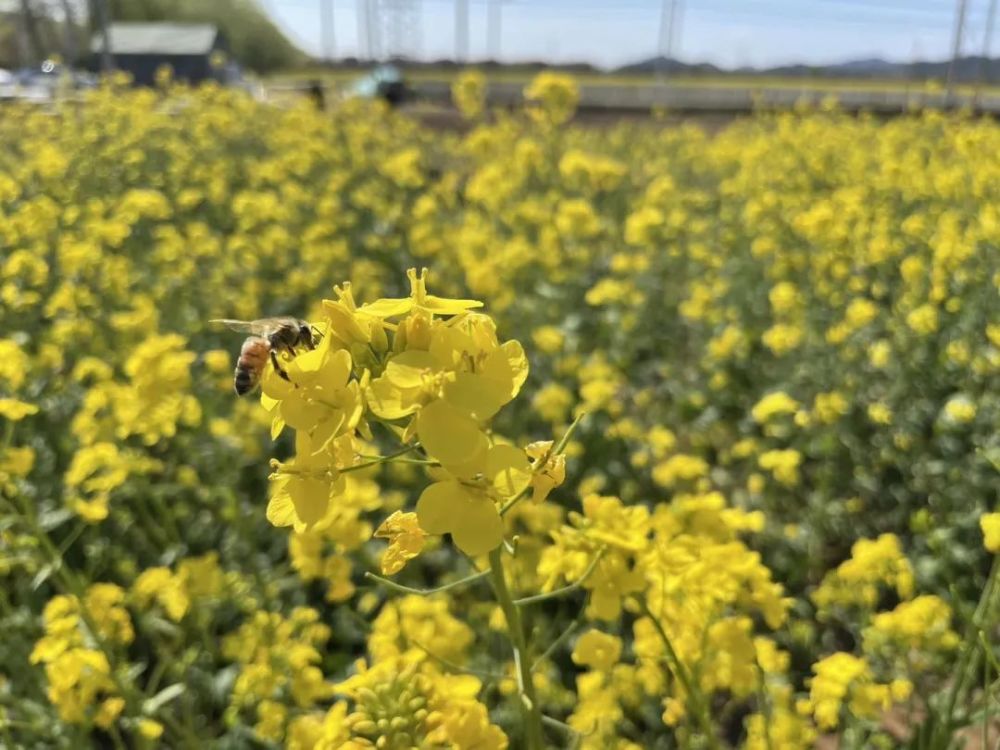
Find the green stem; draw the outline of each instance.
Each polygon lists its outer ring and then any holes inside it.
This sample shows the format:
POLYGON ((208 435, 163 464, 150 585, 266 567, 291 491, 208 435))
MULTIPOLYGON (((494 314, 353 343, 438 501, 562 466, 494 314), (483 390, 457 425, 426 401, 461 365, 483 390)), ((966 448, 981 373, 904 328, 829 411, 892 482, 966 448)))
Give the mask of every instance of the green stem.
POLYGON ((523 489, 500 508, 499 514, 502 518, 507 513, 531 491, 531 486, 530 484, 523 489))
POLYGON ((389 579, 374 574, 370 572, 364 573, 365 577, 377 583, 400 593, 422 596, 428 596, 446 591, 476 582, 489 576, 491 572, 489 569, 485 571, 479 572, 458 580, 441 586, 429 589, 418 589, 399 584, 389 579))
POLYGON ((58 551, 60 558, 62 558, 65 554, 79 538, 86 529, 89 524, 81 520, 60 545, 58 551))
POLYGON ((587 416, 587 412, 580 412, 574 419, 558 443, 552 451, 552 454, 557 455, 562 453, 578 427, 581 423, 583 419, 587 416))
POLYGON ((720 746, 711 721, 708 704, 698 687, 691 678, 685 666, 677 654, 668 635, 659 620, 652 613, 644 597, 635 597, 644 615, 650 619, 664 645, 667 655, 671 670, 676 678, 681 684, 688 698, 689 707, 701 728, 710 747, 714 750, 718 750, 720 746))
MULTIPOLYGON (((981 747, 985 750, 989 745, 989 739, 990 717, 992 710, 990 696, 990 669, 992 665, 990 659, 986 658, 983 669, 983 698, 981 734, 981 747)), ((982 631, 979 631, 978 636, 980 645, 984 650, 984 655, 989 649, 989 645, 986 640, 982 631)))
POLYGON ((980 630, 978 634, 978 640, 984 651, 984 653, 989 663, 997 674, 998 678, 1000 678, 1000 662, 994 654, 992 648, 987 639, 984 631, 980 630))
POLYGON ((272 461, 272 465, 276 467, 275 473, 320 478, 331 478, 341 474, 351 473, 383 464, 418 449, 419 445, 411 445, 393 453, 372 460, 349 466, 332 470, 324 469, 315 471, 309 470, 300 470, 293 468, 287 468, 276 461, 272 461))
POLYGON ((160 548, 155 551, 159 554, 170 547, 171 541, 164 525, 158 519, 154 517, 146 503, 145 499, 139 498, 132 505, 137 523, 151 543, 151 547, 155 545, 160 548))
POLYGON ((497 682, 505 678, 503 675, 495 674, 463 667, 434 653, 420 642, 414 639, 407 638, 408 641, 428 655, 431 658, 453 672, 460 674, 465 674, 475 676, 485 680, 497 682))
POLYGON ((136 713, 141 705, 145 695, 129 682, 125 681, 115 668, 116 655, 114 650, 102 636, 85 603, 86 588, 73 572, 63 565, 62 556, 48 534, 41 526, 30 505, 26 502, 22 504, 19 499, 16 503, 11 499, 18 513, 27 523, 31 532, 40 543, 42 548, 48 557, 53 570, 53 577, 62 584, 63 590, 75 597, 79 604, 79 615, 94 641, 107 658, 110 668, 110 678, 125 701, 130 713, 136 713))
POLYGON ((126 746, 120 733, 116 725, 112 724, 109 728, 109 733, 112 739, 115 750, 126 750, 126 746))
POLYGON ((572 727, 565 723, 548 716, 542 715, 541 720, 546 726, 550 726, 573 737, 579 736, 580 733, 572 727))
POLYGON ((397 458, 393 460, 393 463, 411 465, 415 465, 435 467, 439 467, 441 466, 440 462, 432 460, 401 458, 397 458))
POLYGON ((547 660, 555 650, 578 630, 582 624, 582 612, 570 624, 546 649, 540 656, 535 659, 530 668, 532 673, 547 660))
POLYGON ((767 692, 766 675, 758 660, 755 657, 757 683, 758 699, 760 703, 759 711, 763 720, 763 726, 766 750, 774 750, 771 734, 771 730, 773 715, 771 703, 767 692))
MULTIPOLYGON (((181 532, 174 515, 166 505, 163 499, 155 491, 151 491, 149 494, 151 500, 156 507, 156 511, 158 518, 165 519, 169 540, 175 545, 179 547, 183 545, 183 541, 181 532)), ((139 504, 143 501, 139 499, 139 504)))
POLYGON ((976 635, 983 625, 984 621, 992 610, 1000 572, 1000 557, 996 557, 993 562, 984 590, 968 625, 963 644, 963 651, 957 672, 959 676, 953 683, 949 693, 945 711, 932 734, 931 743, 933 747, 942 746, 954 727, 954 712, 957 705, 965 705, 974 673, 978 667, 980 658, 982 652, 975 641, 976 635))
POLYGON ((525 747, 529 750, 543 750, 544 746, 541 712, 527 658, 527 648, 520 613, 511 596, 503 569, 502 548, 497 546, 489 556, 494 589, 507 623, 508 633, 512 648, 525 735, 525 747))
POLYGON ((592 560, 583 574, 576 582, 549 592, 522 598, 514 600, 514 604, 520 607, 525 605, 537 603, 560 597, 578 590, 583 585, 593 572, 603 555, 605 550, 601 548, 592 560))

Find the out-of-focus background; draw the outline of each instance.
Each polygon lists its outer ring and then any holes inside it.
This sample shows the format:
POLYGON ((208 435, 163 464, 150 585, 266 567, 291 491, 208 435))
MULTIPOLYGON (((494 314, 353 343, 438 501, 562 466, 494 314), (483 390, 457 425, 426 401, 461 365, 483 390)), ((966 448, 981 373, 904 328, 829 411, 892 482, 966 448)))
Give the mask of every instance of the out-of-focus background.
POLYGON ((914 105, 968 106, 996 112, 1000 63, 990 56, 996 30, 996 4, 990 0, 809 0, 624 0, 612 3, 593 0, 215 0, 207 3, 157 0, 6 0, 0 7, 0 97, 45 97, 63 67, 79 87, 93 84, 93 74, 108 67, 129 71, 138 82, 150 83, 159 64, 171 64, 179 78, 195 81, 207 78, 252 88, 260 97, 320 89, 365 95, 392 90, 415 106, 448 108, 450 82, 462 65, 475 65, 489 75, 491 103, 513 104, 527 78, 542 69, 556 69, 575 74, 582 87, 579 111, 585 116, 646 112, 655 107, 702 114, 747 112, 756 105, 785 106, 835 93, 843 108, 896 113, 914 105))
POLYGON ((0 0, 0 748, 256 750, 807 750, 996 750, 1000 732, 1000 72, 996 0, 0 0))

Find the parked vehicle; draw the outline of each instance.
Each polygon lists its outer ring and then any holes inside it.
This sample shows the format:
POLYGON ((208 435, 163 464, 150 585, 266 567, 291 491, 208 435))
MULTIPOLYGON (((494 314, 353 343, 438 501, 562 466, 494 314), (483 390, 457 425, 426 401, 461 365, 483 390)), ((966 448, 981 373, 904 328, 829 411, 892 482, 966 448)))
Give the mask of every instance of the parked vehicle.
POLYGON ((48 59, 37 66, 22 68, 16 71, 0 71, 0 100, 48 101, 53 99, 58 90, 77 90, 96 87, 98 79, 91 74, 62 65, 48 59))
POLYGON ((392 65, 379 65, 369 73, 355 81, 348 89, 348 96, 363 98, 382 98, 394 107, 401 104, 410 94, 402 73, 398 68, 392 65))

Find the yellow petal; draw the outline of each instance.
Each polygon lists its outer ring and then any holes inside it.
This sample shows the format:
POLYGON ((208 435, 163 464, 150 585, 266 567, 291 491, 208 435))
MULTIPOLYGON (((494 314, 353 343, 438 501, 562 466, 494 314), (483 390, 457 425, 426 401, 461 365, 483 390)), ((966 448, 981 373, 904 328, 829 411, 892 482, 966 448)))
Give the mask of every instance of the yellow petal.
POLYGON ((448 694, 452 700, 456 700, 460 698, 473 701, 482 689, 482 682, 477 678, 471 675, 454 674, 449 676, 447 684, 448 694))
POLYGON ((273 410, 281 402, 262 391, 260 398, 260 403, 265 410, 269 412, 273 410))
POLYGON ((279 413, 282 419, 290 426, 297 430, 308 431, 317 423, 319 415, 317 406, 306 401, 299 397, 282 400, 279 413))
POLYGON ((524 452, 514 446, 500 444, 490 449, 486 459, 486 470, 487 476, 492 478, 494 485, 499 493, 505 497, 511 497, 517 494, 529 485, 532 477, 530 464, 524 452))
POLYGON ((314 440, 310 433, 303 431, 297 431, 295 437, 295 456, 291 464, 297 470, 308 470, 316 472, 325 471, 330 457, 323 452, 323 445, 314 440))
POLYGON ((511 369, 513 384, 513 389, 511 393, 511 398, 517 395, 527 378, 529 373, 529 364, 522 345, 517 340, 512 340, 504 343, 501 348, 504 352, 509 363, 511 369))
POLYGON ((286 372, 294 383, 301 384, 308 381, 309 377, 320 370, 329 351, 329 345, 297 355, 285 368, 286 372))
POLYGON ((457 481, 444 481, 429 485, 422 493, 416 505, 416 511, 420 527, 429 534, 443 534, 451 531, 452 525, 457 519, 458 511, 466 500, 467 492, 457 481))
POLYGON ((485 435, 480 434, 478 443, 474 451, 467 460, 459 463, 443 462, 442 467, 445 472, 459 479, 475 481, 478 475, 484 473, 485 461, 490 447, 489 442, 485 435))
MULTIPOLYGON (((331 495, 331 483, 325 479, 292 477, 288 485, 288 494, 293 504, 297 518, 306 529, 314 525, 324 517, 328 509, 331 495)), ((300 524, 296 524, 297 529, 300 524)))
POLYGON ((452 532, 453 541, 463 552, 473 557, 485 554, 500 546, 503 540, 503 524, 496 507, 488 498, 470 496, 461 510, 461 517, 452 532))
POLYGON ((311 431, 310 436, 314 442, 314 445, 318 446, 316 450, 321 450, 334 438, 338 435, 342 427, 346 422, 346 416, 341 410, 331 410, 328 417, 319 422, 311 431))
POLYGON ((428 350, 433 357, 439 369, 451 369, 456 367, 461 358, 462 347, 457 339, 461 334, 453 328, 436 321, 432 329, 431 342, 428 350))
POLYGON ((420 406, 419 402, 413 400, 409 392, 403 392, 383 376, 373 380, 365 392, 365 397, 372 412, 381 419, 394 420, 416 413, 420 406))
POLYGON ((38 413, 39 409, 36 405, 21 401, 17 399, 5 398, 0 398, 0 416, 11 421, 21 421, 24 417, 38 413))
POLYGON ((437 366, 436 360, 429 352, 417 350, 408 350, 397 355, 390 360, 386 366, 384 377, 399 389, 414 389, 422 386, 429 371, 433 371, 437 366))
POLYGON ((444 390, 444 399, 460 410, 482 421, 492 418, 503 405, 510 399, 511 381, 504 383, 476 374, 468 373, 456 373, 453 381, 446 383, 444 390))
POLYGON ((422 408, 417 417, 417 433, 424 448, 429 455, 446 464, 459 464, 469 461, 480 451, 486 439, 474 419, 442 400, 438 400, 422 408))
POLYGON ((269 522, 276 527, 292 526, 296 519, 295 509, 285 487, 288 481, 285 476, 275 481, 276 486, 269 500, 266 512, 266 516, 269 522))
MULTIPOLYGON (((261 385, 262 393, 272 399, 279 401, 286 399, 293 393, 295 389, 293 385, 279 376, 272 367, 268 366, 265 370, 261 380, 261 385)), ((265 403, 262 396, 262 404, 267 408, 265 403)))
POLYGON ((330 354, 317 376, 311 385, 322 389, 327 395, 336 393, 347 385, 352 371, 352 360, 350 354, 347 350, 341 349, 330 354))
POLYGON ((410 311, 413 306, 413 301, 410 297, 401 299, 381 299, 362 306, 359 311, 367 315, 379 318, 385 318, 403 315, 410 311))
POLYGON ((324 300, 322 304, 324 312, 329 320, 328 330, 346 343, 358 342, 367 343, 371 340, 366 330, 361 326, 355 318, 355 314, 345 305, 338 301, 324 300))
POLYGON ((441 298, 433 295, 425 295, 423 307, 436 314, 445 315, 455 315, 466 311, 472 309, 483 307, 483 302, 474 300, 441 298))

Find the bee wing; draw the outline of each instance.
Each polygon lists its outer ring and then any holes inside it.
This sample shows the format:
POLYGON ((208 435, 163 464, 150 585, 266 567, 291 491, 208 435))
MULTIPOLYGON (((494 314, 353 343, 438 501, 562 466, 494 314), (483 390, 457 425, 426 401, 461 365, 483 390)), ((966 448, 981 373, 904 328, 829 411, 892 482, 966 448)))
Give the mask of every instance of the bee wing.
POLYGON ((214 319, 207 321, 210 323, 223 325, 234 331, 248 333, 256 335, 265 336, 279 329, 291 325, 297 328, 297 321, 290 317, 273 317, 250 321, 231 319, 214 319))
POLYGON ((216 318, 207 322, 212 323, 218 323, 225 326, 231 330, 243 333, 251 333, 257 336, 262 336, 266 337, 283 328, 290 328, 297 331, 300 325, 299 321, 286 315, 281 317, 273 318, 262 318, 258 320, 234 320, 230 318, 216 318))
POLYGON ((231 330, 239 332, 258 334, 262 333, 265 329, 259 325, 260 321, 247 321, 232 319, 213 319, 208 321, 209 323, 223 325, 231 330))

